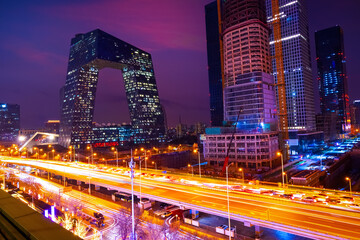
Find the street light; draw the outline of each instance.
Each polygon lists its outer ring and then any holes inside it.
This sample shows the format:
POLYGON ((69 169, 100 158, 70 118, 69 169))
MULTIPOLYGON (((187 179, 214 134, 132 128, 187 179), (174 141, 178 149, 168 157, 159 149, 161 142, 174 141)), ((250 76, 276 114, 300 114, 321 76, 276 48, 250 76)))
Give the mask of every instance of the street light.
POLYGON ((349 183, 350 195, 352 195, 351 183, 351 179, 348 177, 344 178, 348 181, 349 181, 349 183))
POLYGON ((147 161, 146 151, 147 153, 146 149, 142 148, 141 147, 141 151, 144 151, 145 167, 145 170, 147 170, 147 162, 146 159, 147 161))
POLYGON ((226 166, 226 174, 227 190, 227 197, 228 217, 229 233, 229 240, 231 240, 231 227, 230 212, 230 208, 229 195, 229 191, 228 176, 228 170, 229 166, 233 165, 233 163, 230 163, 230 164, 226 166))
POLYGON ((88 176, 87 178, 89 179, 89 189, 88 192, 89 190, 89 195, 91 195, 91 181, 90 181, 92 177, 88 176))
POLYGON ((286 178, 286 186, 288 186, 288 177, 286 173, 287 172, 283 172, 283 176, 284 174, 286 178))
MULTIPOLYGON (((93 149, 91 145, 89 145, 88 147, 87 145, 87 150, 90 150, 90 154, 91 158, 92 161, 91 161, 93 165, 93 158, 94 154, 93 153, 93 149)), ((89 158, 88 164, 91 164, 89 163, 90 159, 89 158)))
POLYGON ((194 149, 194 153, 197 153, 198 154, 198 158, 199 172, 199 176, 201 179, 201 164, 200 157, 200 153, 199 149, 194 149))
POLYGON ((111 150, 114 151, 115 151, 116 155, 116 163, 118 169, 118 149, 114 147, 112 147, 111 150))
POLYGON ((245 180, 244 179, 244 172, 242 168, 239 168, 239 170, 242 174, 242 182, 244 185, 245 180))
POLYGON ((69 159, 71 163, 72 159, 72 146, 69 146, 69 153, 68 151, 70 158, 71 159, 69 159))
POLYGON ((282 185, 284 188, 284 167, 283 158, 283 154, 282 153, 278 151, 277 154, 277 156, 281 156, 281 160, 282 172, 282 185))
POLYGON ((192 165, 188 164, 189 169, 191 166, 192 170, 192 178, 194 175, 194 170, 192 165))
POLYGON ((37 149, 37 159, 39 159, 39 149, 36 147, 35 147, 32 149, 36 151, 37 149))
POLYGON ((155 168, 157 171, 157 163, 153 161, 152 164, 155 164, 155 168))

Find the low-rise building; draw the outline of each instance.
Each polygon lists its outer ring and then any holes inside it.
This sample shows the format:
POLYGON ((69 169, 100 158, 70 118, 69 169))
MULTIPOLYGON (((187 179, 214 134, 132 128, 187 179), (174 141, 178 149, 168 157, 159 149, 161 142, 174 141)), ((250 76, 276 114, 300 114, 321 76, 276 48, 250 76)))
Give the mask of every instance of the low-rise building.
POLYGON ((275 160, 277 159, 276 153, 279 149, 278 132, 236 132, 232 140, 232 134, 233 128, 206 128, 206 135, 202 135, 205 139, 202 141, 203 145, 205 161, 208 161, 212 165, 223 165, 228 150, 229 148, 229 165, 232 161, 236 167, 250 168, 259 170, 273 168, 275 160))
POLYGON ((313 186, 311 187, 319 186, 320 182, 320 177, 321 177, 323 173, 321 171, 317 170, 305 170, 298 172, 298 173, 291 177, 292 184, 306 186, 313 186))

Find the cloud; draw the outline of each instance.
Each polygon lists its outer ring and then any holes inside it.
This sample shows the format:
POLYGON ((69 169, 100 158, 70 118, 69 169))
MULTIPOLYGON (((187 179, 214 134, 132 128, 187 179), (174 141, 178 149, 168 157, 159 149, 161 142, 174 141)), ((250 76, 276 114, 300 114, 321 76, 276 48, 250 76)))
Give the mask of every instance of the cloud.
POLYGON ((66 62, 66 58, 65 57, 52 52, 39 49, 27 42, 23 40, 13 39, 6 39, 8 40, 2 43, 2 48, 7 51, 9 51, 24 60, 31 63, 36 63, 40 65, 46 66, 53 65, 57 63, 62 63, 66 62))
POLYGON ((199 5, 200 9, 193 9, 194 4, 192 0, 176 1, 152 0, 136 0, 136 4, 132 1, 108 0, 110 1, 100 1, 77 4, 75 3, 63 5, 37 7, 39 12, 60 18, 64 21, 85 23, 84 25, 95 26, 99 28, 105 27, 104 31, 109 31, 117 37, 125 35, 144 43, 146 50, 157 48, 171 48, 204 51, 204 41, 203 37, 204 29, 198 29, 199 24, 193 24, 200 21, 204 21, 203 11, 203 6, 199 5))

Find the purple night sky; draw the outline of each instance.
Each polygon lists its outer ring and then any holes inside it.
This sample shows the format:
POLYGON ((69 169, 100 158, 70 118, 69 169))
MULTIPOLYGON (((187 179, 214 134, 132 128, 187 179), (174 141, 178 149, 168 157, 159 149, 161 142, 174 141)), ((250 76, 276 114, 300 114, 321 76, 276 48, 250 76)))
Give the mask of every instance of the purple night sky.
MULTIPOLYGON (((106 0, 102 1, 90 0, 60 0, 48 1, 35 0, 30 1, 20 0, 16 1, 0 1, 0 69, 1 73, 0 102, 16 103, 21 105, 21 128, 30 128, 41 127, 47 119, 59 119, 59 89, 65 82, 70 40, 77 33, 83 33, 99 28, 152 54, 160 99, 166 110, 168 125, 173 126, 178 123, 180 114, 183 123, 191 124, 200 121, 208 123, 210 119, 209 108, 204 6, 213 0, 106 0)), ((360 99, 360 73, 356 70, 360 64, 359 23, 357 15, 360 4, 360 0, 307 0, 309 12, 311 45, 314 46, 314 31, 339 24, 344 29, 349 81, 349 93, 351 100, 360 99)), ((120 123, 125 121, 129 123, 129 117, 121 71, 110 69, 103 69, 100 74, 96 103, 95 121, 120 123)), ((312 48, 312 58, 314 59, 314 48, 312 48)), ((316 65, 312 66, 316 74, 316 65)))

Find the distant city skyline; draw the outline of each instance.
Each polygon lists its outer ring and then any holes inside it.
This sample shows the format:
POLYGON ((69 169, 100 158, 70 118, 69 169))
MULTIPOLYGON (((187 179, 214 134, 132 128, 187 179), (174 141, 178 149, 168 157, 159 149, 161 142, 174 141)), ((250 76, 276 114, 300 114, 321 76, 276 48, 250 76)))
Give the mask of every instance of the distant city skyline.
MULTIPOLYGON (((34 128, 43 126, 47 119, 60 119, 59 89, 65 80, 68 55, 69 39, 77 33, 83 33, 96 28, 101 28, 152 53, 155 73, 157 77, 160 98, 166 110, 168 126, 175 126, 179 121, 179 115, 185 124, 192 124, 200 121, 209 124, 210 116, 205 27, 205 6, 212 0, 190 1, 152 1, 140 0, 135 3, 128 1, 104 1, 100 4, 96 1, 87 1, 85 6, 84 1, 33 1, 1 2, 0 7, 0 32, 4 37, 0 39, 0 66, 2 73, 0 95, 0 101, 21 105, 21 128, 34 128)), ((356 67, 360 62, 357 58, 360 54, 360 47, 357 43, 360 34, 357 32, 356 13, 360 3, 352 0, 336 1, 317 0, 319 1, 307 1, 310 27, 311 52, 314 83, 316 78, 314 39, 314 31, 338 25, 346 32, 345 43, 349 81, 349 93, 351 101, 360 98, 360 94, 357 90, 360 86, 360 73, 356 72, 356 67)), ((115 123, 130 122, 123 83, 119 78, 122 72, 106 68, 99 76, 104 85, 98 87, 95 116, 95 122, 115 123)), ((318 89, 316 85, 315 96, 318 111, 318 89)))

